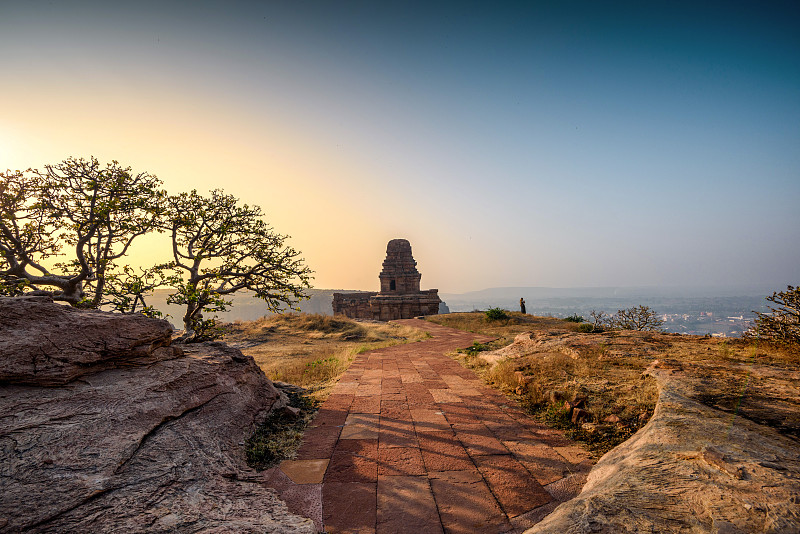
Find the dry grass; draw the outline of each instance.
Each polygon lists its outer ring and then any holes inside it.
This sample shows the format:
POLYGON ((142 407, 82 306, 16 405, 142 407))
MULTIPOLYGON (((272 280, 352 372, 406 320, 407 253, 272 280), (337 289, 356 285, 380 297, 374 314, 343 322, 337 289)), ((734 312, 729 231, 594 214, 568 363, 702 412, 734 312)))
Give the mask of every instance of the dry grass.
POLYGON ((571 323, 558 318, 524 315, 519 312, 507 312, 510 318, 506 320, 492 321, 485 318, 484 312, 461 312, 425 317, 429 321, 438 324, 471 332, 478 333, 497 338, 489 347, 497 348, 507 345, 512 342, 517 334, 534 330, 545 330, 563 332, 576 332, 578 327, 577 323, 571 323))
POLYGON ((653 411, 657 397, 656 381, 642 378, 642 371, 656 359, 682 370, 699 388, 698 400, 718 409, 742 415, 763 424, 767 424, 792 437, 800 437, 800 393, 798 389, 798 354, 784 349, 756 344, 751 340, 713 338, 627 331, 596 333, 578 333, 576 325, 558 319, 513 315, 506 325, 488 321, 479 313, 441 315, 429 320, 470 331, 498 337, 497 341, 465 351, 456 358, 476 370, 491 385, 515 397, 530 412, 550 425, 567 430, 571 437, 586 442, 596 453, 601 454, 626 439, 646 422, 653 411), (534 332, 537 341, 516 358, 501 361, 492 368, 480 357, 481 349, 493 349, 508 345, 520 332, 534 332), (573 424, 563 407, 564 401, 584 397, 584 407, 591 415, 590 424, 573 424), (619 423, 608 423, 603 420, 611 416, 619 418, 619 423))
POLYGON ((386 323, 364 322, 318 314, 295 314, 266 316, 254 321, 233 323, 227 326, 226 342, 252 357, 270 379, 291 383, 309 389, 316 399, 324 399, 337 379, 349 366, 357 354, 377 348, 424 339, 429 335, 418 329, 386 323))

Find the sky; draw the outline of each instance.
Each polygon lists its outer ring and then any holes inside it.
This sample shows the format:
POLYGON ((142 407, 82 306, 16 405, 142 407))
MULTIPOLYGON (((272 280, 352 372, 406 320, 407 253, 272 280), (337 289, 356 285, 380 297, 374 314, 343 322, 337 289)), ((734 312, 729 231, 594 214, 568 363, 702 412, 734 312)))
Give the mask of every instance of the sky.
MULTIPOLYGON (((259 2, 49 2, 0 0, 0 169, 40 168, 73 157, 95 157, 158 175, 171 193, 219 188, 265 210, 266 220, 299 251, 315 274, 314 287, 376 290, 387 241, 396 237, 410 240, 425 287, 451 293, 506 286, 582 287, 607 286, 800 285, 800 31, 800 5, 796 2, 259 2)), ((132 264, 169 260, 167 243, 155 238, 141 241, 130 254, 132 264)))

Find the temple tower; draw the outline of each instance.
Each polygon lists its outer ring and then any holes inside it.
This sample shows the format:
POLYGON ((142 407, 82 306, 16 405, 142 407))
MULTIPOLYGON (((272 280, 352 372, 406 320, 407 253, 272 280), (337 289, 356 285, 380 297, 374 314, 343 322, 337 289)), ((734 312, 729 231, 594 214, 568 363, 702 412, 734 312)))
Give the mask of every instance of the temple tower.
POLYGON ((385 321, 437 314, 441 303, 437 289, 420 290, 421 275, 417 268, 409 241, 405 239, 392 239, 388 244, 382 270, 379 275, 380 285, 380 292, 334 293, 332 305, 334 315, 344 315, 348 317, 385 321))
POLYGON ((420 285, 421 275, 416 268, 417 262, 413 259, 411 245, 407 239, 394 239, 388 242, 386 257, 383 263, 383 271, 379 274, 380 284, 380 292, 384 294, 407 294, 420 292, 420 285))

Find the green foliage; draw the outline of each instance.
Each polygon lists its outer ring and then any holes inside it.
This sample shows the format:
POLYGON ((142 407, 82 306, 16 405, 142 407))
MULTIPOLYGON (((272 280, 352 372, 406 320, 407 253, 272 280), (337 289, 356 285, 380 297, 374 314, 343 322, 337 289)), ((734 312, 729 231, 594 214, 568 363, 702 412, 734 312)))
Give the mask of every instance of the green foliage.
POLYGON ((574 314, 564 318, 564 321, 569 322, 580 323, 584 322, 584 318, 581 316, 577 315, 577 313, 574 313, 574 314))
POLYGON ((778 306, 768 306, 771 311, 767 313, 757 312, 754 327, 745 333, 746 337, 762 340, 779 345, 794 347, 800 346, 800 286, 796 287, 789 285, 786 291, 776 292, 765 299, 778 306))
POLYGON ((460 350, 458 351, 471 356, 475 356, 479 353, 485 351, 491 350, 490 345, 486 343, 482 343, 475 341, 472 346, 460 350))
POLYGON ((135 239, 156 229, 164 210, 165 193, 158 178, 146 173, 133 173, 130 167, 123 167, 115 161, 103 166, 93 157, 88 160, 71 158, 55 165, 46 165, 44 170, 10 171, 0 175, 0 278, 3 282, 0 291, 7 292, 21 291, 50 296, 55 300, 64 301, 74 306, 95 307, 101 306, 108 274, 117 260, 124 256, 135 239), (67 256, 51 271, 46 265, 48 259, 60 255, 67 256))
POLYGON ((71 158, 43 169, 0 173, 0 295, 14 296, 22 294, 47 295, 75 306, 97 308, 105 304, 120 312, 160 316, 159 312, 146 304, 145 299, 157 287, 168 286, 177 288, 167 302, 187 306, 183 319, 186 341, 212 340, 223 333, 213 318, 207 320, 202 315, 225 310, 230 303, 226 296, 246 288, 265 301, 268 310, 277 311, 282 303, 291 306, 304 297, 303 289, 309 287, 310 273, 297 251, 283 244, 288 237, 276 233, 263 221, 260 207, 251 207, 217 189, 207 198, 194 191, 168 197, 159 179, 147 173, 137 173, 115 161, 103 166, 93 157, 88 160, 71 158), (137 271, 122 262, 135 238, 154 231, 171 233, 173 261, 137 271), (52 263, 58 255, 62 261, 52 263))
POLYGON ((595 332, 595 327, 593 324, 589 323, 581 323, 578 327, 578 332, 585 333, 590 333, 595 332))
POLYGON ((224 297, 244 288, 253 291, 256 297, 264 300, 269 311, 279 312, 282 303, 291 306, 304 297, 303 290, 309 286, 311 271, 305 266, 297 251, 284 244, 288 237, 274 232, 262 219, 263 215, 259 207, 240 203, 238 199, 219 190, 213 190, 208 198, 193 191, 168 198, 169 209, 167 229, 172 239, 175 276, 183 276, 183 281, 176 294, 170 297, 170 302, 185 305, 184 320, 184 341, 197 341, 195 330, 203 313, 221 311, 231 304, 224 297))
POLYGON ((113 270, 107 274, 105 293, 103 304, 108 305, 115 311, 125 314, 140 313, 148 317, 157 318, 165 317, 162 313, 153 307, 147 305, 145 299, 154 289, 172 284, 179 284, 180 280, 170 276, 167 270, 171 265, 165 264, 145 269, 139 268, 138 270, 126 265, 113 270))
POLYGON ((508 320, 509 316, 506 311, 498 307, 487 309, 484 313, 487 320, 492 321, 508 320))

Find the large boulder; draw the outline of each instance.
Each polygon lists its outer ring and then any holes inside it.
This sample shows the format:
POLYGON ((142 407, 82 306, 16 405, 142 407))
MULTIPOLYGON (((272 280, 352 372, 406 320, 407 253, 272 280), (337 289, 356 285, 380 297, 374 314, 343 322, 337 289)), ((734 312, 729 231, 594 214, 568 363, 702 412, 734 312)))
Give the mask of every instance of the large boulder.
POLYGON ((78 310, 68 306, 56 305, 47 297, 0 298, 0 383, 14 383, 44 386, 65 384, 83 375, 119 366, 151 363, 179 356, 180 350, 170 346, 172 327, 167 321, 150 319, 140 315, 126 315, 107 313, 94 310, 78 310))
POLYGON ((702 391, 702 383, 696 383, 677 365, 666 365, 656 360, 645 373, 657 380, 660 392, 657 407, 651 420, 631 438, 602 457, 593 468, 581 493, 575 498, 560 505, 544 520, 524 534, 586 534, 596 532, 672 532, 677 533, 712 532, 736 534, 800 532, 800 444, 771 428, 709 407, 695 400, 702 391))
POLYGON ((222 344, 198 344, 183 350, 170 346, 171 327, 163 321, 67 308, 42 299, 0 299, 0 532, 176 532, 187 531, 240 532, 315 532, 312 521, 293 515, 244 461, 244 441, 272 409, 282 404, 281 396, 252 359, 222 344))

